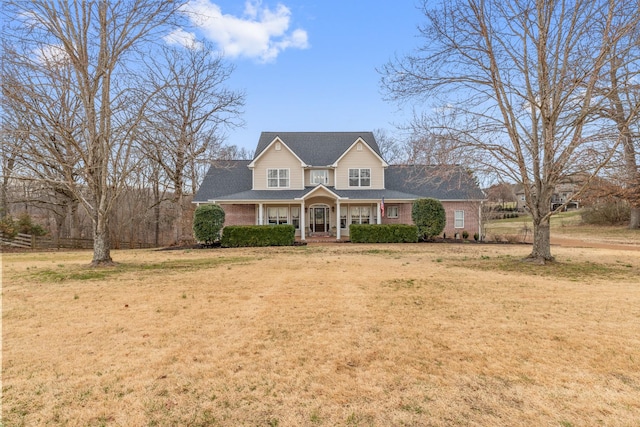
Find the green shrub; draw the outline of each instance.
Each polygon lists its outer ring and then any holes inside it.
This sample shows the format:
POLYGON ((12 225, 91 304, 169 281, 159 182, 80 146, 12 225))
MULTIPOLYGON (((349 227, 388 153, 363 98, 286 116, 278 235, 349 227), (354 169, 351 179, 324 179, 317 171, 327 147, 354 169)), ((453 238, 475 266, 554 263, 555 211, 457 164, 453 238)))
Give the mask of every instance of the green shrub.
POLYGON ((19 215, 16 225, 19 233, 28 234, 36 236, 43 236, 47 234, 47 232, 40 224, 34 223, 30 215, 26 211, 19 215))
POLYGON ((429 240, 443 232, 446 224, 446 215, 445 210, 442 204, 439 200, 431 198, 424 198, 414 201, 412 209, 412 218, 419 231, 419 236, 426 240, 429 240))
POLYGON ((221 241, 221 246, 226 247, 252 247, 275 246, 290 246, 294 244, 295 240, 295 226, 287 224, 280 225, 235 226, 228 226, 224 228, 221 241))
POLYGON ((34 222, 29 214, 25 211, 15 220, 10 216, 5 217, 4 219, 0 220, 0 231, 6 238, 14 238, 19 233, 27 234, 37 236, 42 236, 48 233, 41 225, 34 222))
POLYGON ((473 237, 475 242, 479 241, 479 233, 475 232, 477 233, 474 233, 473 237))
POLYGON ((18 233, 17 226, 11 216, 8 216, 0 220, 0 234, 9 239, 14 238, 18 233))
POLYGON ((225 218, 225 212, 221 206, 214 204, 209 204, 207 205, 202 205, 197 207, 194 213, 193 226, 194 237, 195 237, 197 241, 207 244, 211 244, 220 239, 220 231, 223 226, 225 218))
POLYGON ((349 228, 350 234, 350 240, 355 243, 413 243, 418 241, 418 228, 412 225, 398 224, 351 224, 349 228))
POLYGON ((469 235, 468 231, 464 230, 462 232, 462 236, 464 240, 467 240, 469 236, 469 235))

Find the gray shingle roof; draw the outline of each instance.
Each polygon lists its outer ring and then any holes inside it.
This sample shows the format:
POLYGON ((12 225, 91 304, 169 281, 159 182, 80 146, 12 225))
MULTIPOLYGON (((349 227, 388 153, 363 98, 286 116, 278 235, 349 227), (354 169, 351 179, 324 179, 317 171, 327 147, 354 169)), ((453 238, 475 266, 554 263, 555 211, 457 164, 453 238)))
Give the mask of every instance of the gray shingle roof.
POLYGON ((418 197, 429 197, 441 200, 482 200, 486 197, 471 174, 466 171, 463 167, 443 165, 436 166, 416 165, 394 165, 387 168, 385 174, 385 185, 388 190, 394 190, 406 193, 413 194, 418 197))
MULTIPOLYGON (((342 197, 352 200, 378 200, 384 197, 388 200, 408 200, 423 197, 431 197, 441 200, 483 200, 485 196, 472 176, 462 166, 391 165, 385 169, 385 190, 367 189, 337 190, 333 187, 327 188, 342 197)), ((303 196, 316 187, 309 187, 298 190, 252 190, 252 170, 247 167, 251 162, 246 160, 220 161, 213 162, 194 198, 194 202, 233 200, 292 200, 303 196)), ((262 151, 277 135, 307 164, 319 166, 333 164, 360 136, 366 142, 379 154, 379 149, 371 132, 262 132, 256 153, 262 151)))
POLYGON ((333 164, 358 138, 362 138, 372 149, 377 154, 382 157, 377 143, 372 132, 262 132, 255 153, 256 158, 278 136, 302 161, 311 166, 327 166, 333 164))
POLYGON ((227 195, 237 193, 251 189, 252 185, 252 171, 248 167, 250 161, 246 160, 234 160, 230 161, 213 161, 199 189, 194 197, 194 202, 205 202, 211 200, 215 200, 227 195))

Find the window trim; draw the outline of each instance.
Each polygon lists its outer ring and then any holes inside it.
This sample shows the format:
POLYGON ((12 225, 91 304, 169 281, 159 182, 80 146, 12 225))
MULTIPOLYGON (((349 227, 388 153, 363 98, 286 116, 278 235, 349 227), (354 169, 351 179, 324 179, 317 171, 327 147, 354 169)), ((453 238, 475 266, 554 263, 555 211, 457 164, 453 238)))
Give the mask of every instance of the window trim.
POLYGON ((267 225, 272 225, 289 224, 289 206, 281 206, 275 205, 273 206, 267 206, 267 210, 266 214, 267 220, 267 225), (274 209, 276 210, 275 221, 273 224, 271 221, 270 210, 274 209), (280 216, 280 211, 284 209, 284 216, 280 216))
POLYGON ((347 229, 349 224, 348 219, 349 217, 348 206, 341 205, 340 208, 340 228, 343 229, 347 229))
POLYGON ((320 185, 328 185, 329 179, 329 171, 326 169, 316 169, 310 171, 310 184, 315 186, 320 185), (314 177, 315 179, 314 173, 318 173, 316 172, 324 172, 324 182, 315 182, 314 177))
POLYGON ((391 205, 389 206, 385 206, 385 214, 387 217, 388 218, 398 218, 399 216, 399 206, 397 205, 391 205), (391 211, 395 211, 395 215, 392 215, 391 211))
POLYGON ((454 228, 459 229, 464 228, 465 212, 464 210, 455 210, 454 213, 454 228), (459 218, 459 214, 461 214, 461 218, 459 218), (461 225, 458 225, 460 220, 461 225))
POLYGON ((349 207, 349 212, 348 216, 349 224, 373 224, 372 220, 374 220, 375 210, 372 205, 354 205, 349 207), (368 215, 363 215, 363 210, 368 209, 368 215), (358 212, 356 217, 358 221, 354 220, 354 219, 354 213, 357 209, 357 213, 358 212), (363 218, 366 219, 366 222, 363 222, 363 218))
POLYGON ((269 168, 266 170, 267 178, 267 188, 290 188, 290 168, 269 168), (270 176, 270 171, 276 171, 277 177, 272 179, 270 176), (286 186, 280 185, 282 179, 286 179, 286 186), (270 181, 274 179, 277 181, 277 185, 273 186, 270 181), (286 172, 286 178, 283 177, 283 172, 286 172))
POLYGON ((371 187, 371 168, 348 168, 348 187, 371 187), (367 170, 368 176, 364 178, 362 172, 367 170), (352 177, 352 171, 357 171, 357 177, 355 176, 352 177), (357 179, 357 185, 352 184, 352 179, 357 179), (363 183, 363 178, 368 180, 368 182, 365 186, 363 183))
POLYGON ((301 208, 298 206, 290 206, 289 209, 290 219, 290 223, 295 226, 294 227, 297 231, 300 227, 300 222, 301 208))

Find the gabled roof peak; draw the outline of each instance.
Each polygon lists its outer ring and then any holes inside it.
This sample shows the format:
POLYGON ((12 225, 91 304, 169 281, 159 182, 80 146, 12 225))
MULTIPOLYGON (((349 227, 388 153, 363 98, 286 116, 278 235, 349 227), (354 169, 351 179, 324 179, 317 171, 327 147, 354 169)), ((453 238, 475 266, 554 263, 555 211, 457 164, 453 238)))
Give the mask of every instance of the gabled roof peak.
POLYGON ((336 160, 340 158, 358 139, 362 139, 377 155, 381 157, 380 150, 378 145, 372 132, 366 131, 364 132, 262 132, 255 151, 255 159, 277 138, 287 145, 304 163, 310 166, 328 166, 334 164, 336 160))

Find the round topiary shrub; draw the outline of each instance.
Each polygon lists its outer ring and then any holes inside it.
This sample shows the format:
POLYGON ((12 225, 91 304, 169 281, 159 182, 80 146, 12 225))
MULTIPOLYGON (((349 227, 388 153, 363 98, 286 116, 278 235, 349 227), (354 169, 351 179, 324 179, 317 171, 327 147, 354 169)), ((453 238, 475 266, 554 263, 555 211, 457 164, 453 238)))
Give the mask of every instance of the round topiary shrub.
POLYGON ((446 224, 446 215, 445 210, 442 204, 439 200, 431 198, 424 198, 414 201, 412 209, 412 218, 415 224, 418 228, 419 235, 425 240, 429 240, 443 232, 446 224))
POLYGON ((202 205, 197 207, 194 213, 193 226, 194 235, 197 241, 207 244, 212 244, 220 239, 220 232, 223 227, 225 219, 225 212, 221 206, 214 204, 210 204, 206 205, 202 205))

